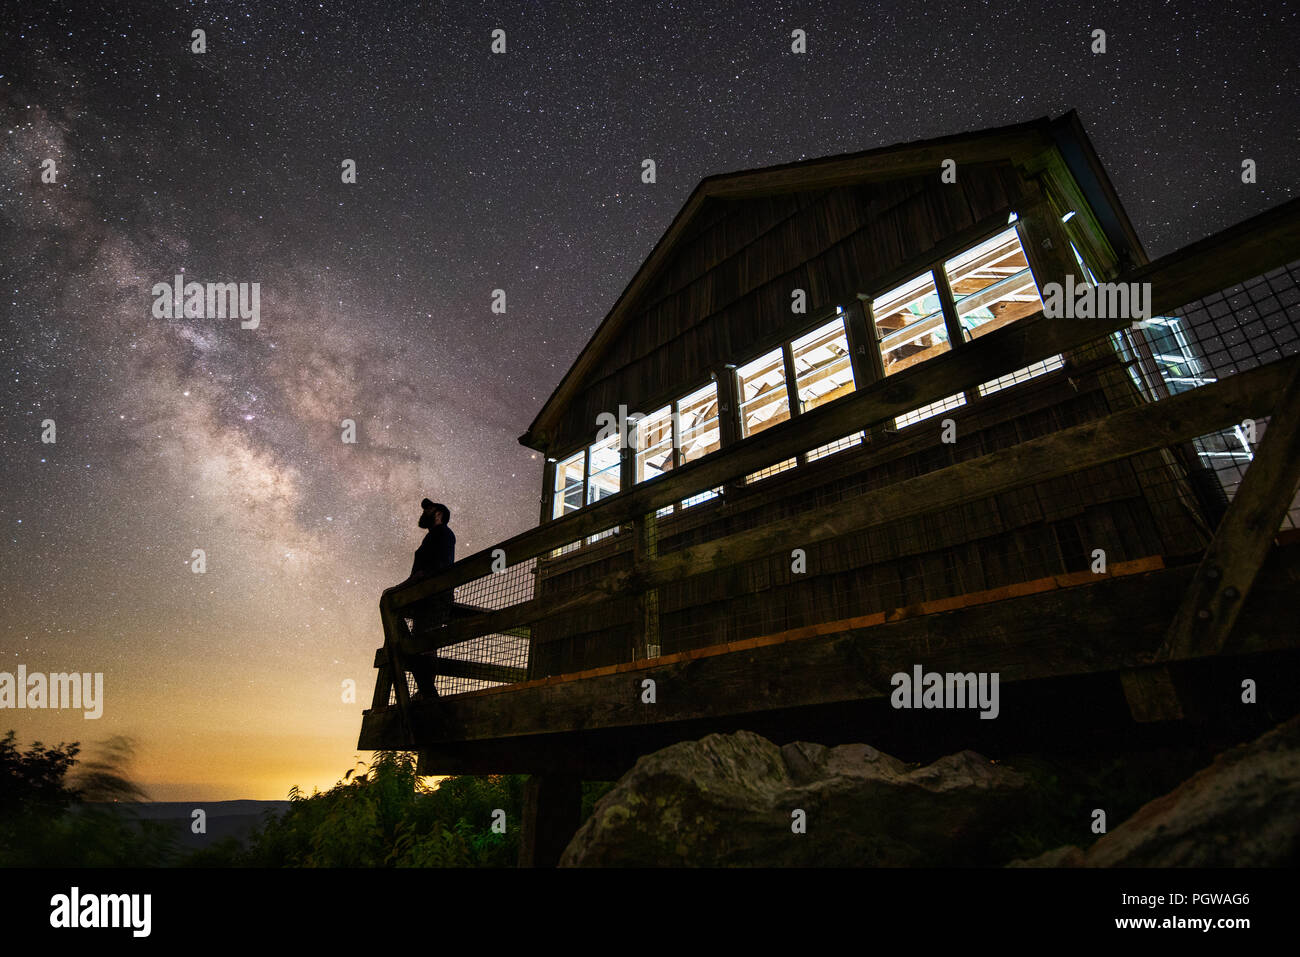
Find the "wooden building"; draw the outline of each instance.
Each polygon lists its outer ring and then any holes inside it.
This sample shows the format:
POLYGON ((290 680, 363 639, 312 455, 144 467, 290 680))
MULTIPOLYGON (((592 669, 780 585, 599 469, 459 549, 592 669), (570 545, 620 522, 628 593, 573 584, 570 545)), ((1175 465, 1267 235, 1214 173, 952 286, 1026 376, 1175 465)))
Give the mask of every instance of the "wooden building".
POLYGON ((1062 681, 1082 679, 1099 710, 1127 701, 1122 721, 1173 721, 1192 713, 1184 664, 1225 653, 1291 655, 1297 643, 1260 597, 1269 586, 1284 590, 1295 563, 1273 541, 1297 486, 1295 361, 1282 346, 1189 386, 1182 366, 1198 363, 1174 309, 1300 258, 1294 202, 1151 264, 1076 115, 712 178, 701 182, 520 440, 545 454, 539 527, 467 559, 384 609, 385 639, 374 703, 364 718, 360 747, 419 749, 425 773, 524 771, 534 774, 529 859, 553 860, 574 812, 575 781, 619 774, 645 751, 714 730, 750 728, 780 740, 932 742, 985 729, 964 714, 931 721, 889 710, 890 676, 919 664, 940 671, 997 671, 1016 706, 1002 706, 1000 734, 1045 726, 1062 681), (1110 315, 1043 314, 1051 289, 1124 284, 1139 297, 1110 315), (1277 409, 1230 488, 1217 475, 1214 435, 1277 409), (407 619, 423 598, 456 586, 459 615, 448 627, 413 635, 407 619), (404 661, 417 654, 435 657, 440 697, 411 703, 404 661), (1252 602, 1246 601, 1267 558, 1274 563, 1252 602), (1132 310, 1147 288, 1149 314, 1132 310), (1189 348, 1180 366, 1171 340, 1189 348))

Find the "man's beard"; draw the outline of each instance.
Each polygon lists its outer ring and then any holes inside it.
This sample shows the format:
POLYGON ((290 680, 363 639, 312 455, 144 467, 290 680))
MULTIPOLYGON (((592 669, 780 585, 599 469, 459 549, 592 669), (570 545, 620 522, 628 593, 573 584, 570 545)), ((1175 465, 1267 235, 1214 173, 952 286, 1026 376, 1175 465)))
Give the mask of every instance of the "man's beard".
POLYGON ((422 514, 418 522, 418 527, 423 528, 432 528, 432 521, 431 516, 422 514))

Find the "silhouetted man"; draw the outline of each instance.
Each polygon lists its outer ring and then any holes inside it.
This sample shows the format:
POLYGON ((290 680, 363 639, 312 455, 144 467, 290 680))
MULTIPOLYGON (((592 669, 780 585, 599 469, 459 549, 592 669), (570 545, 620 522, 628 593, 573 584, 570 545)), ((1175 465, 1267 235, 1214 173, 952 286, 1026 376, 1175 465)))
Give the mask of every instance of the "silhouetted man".
MULTIPOLYGON (((455 536, 448 525, 450 514, 448 507, 425 498, 421 501, 422 511, 418 525, 429 530, 415 554, 410 576, 404 581, 385 591, 381 602, 388 600, 394 591, 428 578, 454 564, 455 536)), ((429 597, 403 612, 410 614, 414 622, 413 634, 420 635, 439 628, 449 620, 454 597, 454 589, 449 589, 429 597)), ((424 656, 413 656, 407 664, 415 679, 420 695, 436 696, 432 666, 424 656)))

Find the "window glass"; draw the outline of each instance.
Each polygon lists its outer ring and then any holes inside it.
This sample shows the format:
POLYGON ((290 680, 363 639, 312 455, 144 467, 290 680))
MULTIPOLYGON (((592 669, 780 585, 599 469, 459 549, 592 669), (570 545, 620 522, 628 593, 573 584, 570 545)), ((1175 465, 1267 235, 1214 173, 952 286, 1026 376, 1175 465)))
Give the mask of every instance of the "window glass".
POLYGON ((556 464, 555 471, 553 518, 559 518, 580 508, 582 504, 585 453, 580 452, 556 464))
POLYGON ((980 395, 988 395, 1019 383, 1056 370, 1064 366, 1063 355, 1059 355, 1037 362, 991 381, 981 384, 978 388, 980 395))
POLYGON ((745 479, 746 484, 752 484, 766 478, 796 467, 797 463, 797 458, 790 458, 776 464, 747 475, 745 479))
POLYGON ((1016 229, 1013 227, 946 262, 944 268, 956 302, 958 317, 967 341, 1021 318, 1038 312, 1043 307, 1037 287, 1016 229))
POLYGON ((895 428, 899 430, 944 412, 958 408, 964 405, 966 401, 964 393, 959 393, 903 414, 894 418, 895 428))
POLYGON ((673 421, 671 406, 665 406, 640 420, 636 427, 637 446, 636 469, 636 482, 640 483, 671 470, 674 464, 673 421))
POLYGON ((872 314, 886 376, 897 373, 917 363, 945 352, 950 348, 945 321, 933 275, 928 272, 872 300, 872 314))
POLYGON ((679 444, 681 449, 683 463, 687 463, 717 450, 720 446, 720 434, 718 416, 717 383, 711 383, 678 401, 679 444))
POLYGON ((844 322, 838 318, 794 341, 791 345, 798 395, 801 411, 806 411, 854 391, 855 385, 844 322))
POLYGON ((616 434, 595 444, 590 447, 590 474, 587 484, 587 503, 595 503, 618 492, 620 484, 620 436, 616 434))
POLYGON ((812 462, 831 454, 861 444, 863 440, 863 432, 858 432, 808 451, 805 455, 806 462, 812 462))
POLYGON ((783 349, 777 348, 737 370, 737 385, 740 402, 741 437, 746 437, 789 419, 790 414, 788 394, 786 388, 783 355, 783 349))

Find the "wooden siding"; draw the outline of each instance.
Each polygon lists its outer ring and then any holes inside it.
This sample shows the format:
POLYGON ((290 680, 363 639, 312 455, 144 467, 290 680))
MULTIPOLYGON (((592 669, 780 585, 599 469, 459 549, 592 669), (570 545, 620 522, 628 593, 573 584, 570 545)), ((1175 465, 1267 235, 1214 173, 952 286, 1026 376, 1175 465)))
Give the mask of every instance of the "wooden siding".
MULTIPOLYGON (((1161 555, 1176 561, 1196 555, 1208 539, 1187 506, 1192 497, 1180 470, 1155 452, 969 504, 953 511, 897 521, 863 536, 851 535, 807 547, 807 573, 793 574, 789 551, 660 588, 658 638, 664 655, 855 615, 863 615, 1090 568, 1094 548, 1105 549, 1108 564, 1161 555)), ((1111 413, 1117 364, 1102 362, 1082 370, 1069 368, 993 394, 950 412, 962 439, 952 446, 938 442, 939 417, 739 489, 729 489, 725 502, 704 503, 658 521, 659 555, 842 500, 1111 413)), ((534 634, 532 678, 632 661, 641 622, 632 599, 542 622, 534 634)), ((562 594, 631 563, 632 535, 626 534, 539 564, 538 595, 562 594)))
POLYGON ((855 297, 910 263, 920 261, 942 241, 1014 205, 1022 190, 1015 169, 1008 165, 962 166, 956 185, 942 185, 936 173, 892 181, 734 201, 709 199, 678 249, 649 285, 621 337, 603 357, 594 376, 565 411, 551 449, 559 454, 592 440, 597 416, 625 404, 633 409, 704 383, 714 365, 746 359, 759 345, 778 337, 805 318, 790 315, 790 290, 799 287, 807 291, 810 312, 855 297))

